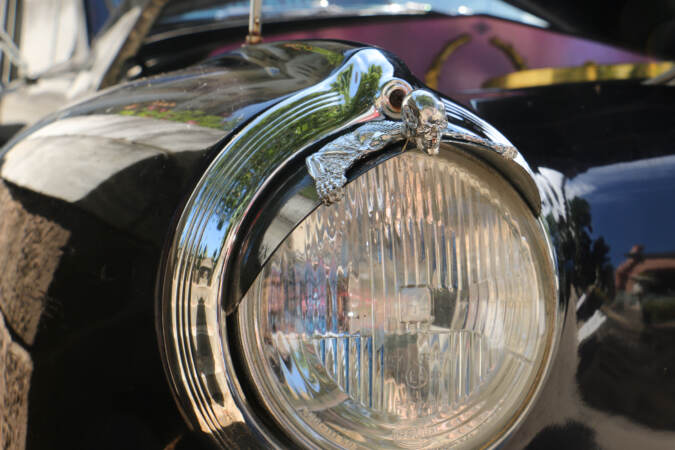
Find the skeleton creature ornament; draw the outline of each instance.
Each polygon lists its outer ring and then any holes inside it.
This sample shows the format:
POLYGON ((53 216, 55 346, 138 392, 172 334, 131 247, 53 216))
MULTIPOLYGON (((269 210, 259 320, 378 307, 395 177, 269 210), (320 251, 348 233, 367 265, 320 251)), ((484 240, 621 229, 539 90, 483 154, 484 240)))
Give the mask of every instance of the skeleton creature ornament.
POLYGON ((419 150, 432 155, 438 154, 442 135, 448 124, 443 103, 430 92, 422 90, 416 90, 409 93, 404 99, 401 106, 401 121, 381 120, 366 123, 354 132, 339 137, 326 145, 323 149, 307 158, 306 163, 309 173, 315 181, 318 194, 324 203, 330 204, 340 200, 343 195, 343 187, 347 181, 345 173, 355 162, 369 154, 381 150, 389 144, 405 139, 413 140, 419 150))
POLYGON ((343 188, 347 182, 346 173, 357 161, 372 153, 380 151, 389 145, 406 139, 413 142, 418 150, 433 156, 438 154, 442 138, 459 143, 468 143, 492 149, 507 159, 513 159, 518 152, 513 147, 499 144, 477 136, 453 130, 449 127, 444 104, 431 92, 419 89, 407 94, 401 104, 400 122, 398 115, 385 110, 380 111, 384 116, 394 120, 375 120, 365 123, 351 133, 343 134, 327 144, 320 150, 306 158, 306 165, 310 176, 314 179, 317 192, 323 203, 330 204, 341 200, 344 194, 343 188))
POLYGON ((404 98, 402 105, 403 135, 414 142, 418 149, 432 155, 438 154, 440 146, 442 135, 448 124, 445 111, 445 106, 438 98, 428 91, 422 90, 414 90, 404 98))

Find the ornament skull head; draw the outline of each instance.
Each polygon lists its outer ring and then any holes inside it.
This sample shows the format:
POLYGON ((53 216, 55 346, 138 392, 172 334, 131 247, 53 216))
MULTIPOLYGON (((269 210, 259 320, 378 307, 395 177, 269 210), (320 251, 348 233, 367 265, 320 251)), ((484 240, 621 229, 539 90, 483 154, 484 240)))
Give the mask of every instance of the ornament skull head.
POLYGON ((419 150, 423 151, 431 155, 436 155, 439 151, 442 134, 447 126, 447 121, 444 104, 433 94, 427 91, 418 89, 411 92, 405 97, 402 103, 401 110, 403 125, 403 133, 406 138, 413 140, 419 150))

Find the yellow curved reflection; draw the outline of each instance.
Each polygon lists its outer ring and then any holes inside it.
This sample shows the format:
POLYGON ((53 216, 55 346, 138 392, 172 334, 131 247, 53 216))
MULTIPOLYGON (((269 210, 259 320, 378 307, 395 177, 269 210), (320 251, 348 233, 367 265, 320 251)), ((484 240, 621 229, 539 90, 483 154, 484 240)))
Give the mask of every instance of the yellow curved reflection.
POLYGON ((425 75, 425 84, 432 89, 438 89, 438 83, 441 73, 444 64, 453 53, 459 48, 471 41, 471 36, 465 33, 449 41, 435 57, 425 75))
POLYGON ((566 83, 634 79, 653 78, 675 67, 674 62, 624 63, 620 64, 602 65, 590 62, 581 66, 571 67, 554 67, 522 70, 489 79, 483 83, 483 88, 491 88, 514 89, 566 83))

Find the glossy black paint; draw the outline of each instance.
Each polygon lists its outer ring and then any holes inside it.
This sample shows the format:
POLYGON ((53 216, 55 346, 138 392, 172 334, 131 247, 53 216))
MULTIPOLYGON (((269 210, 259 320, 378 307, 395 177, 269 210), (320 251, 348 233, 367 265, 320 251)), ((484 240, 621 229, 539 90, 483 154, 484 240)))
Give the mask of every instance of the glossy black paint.
POLYGON ((673 39, 675 18, 672 3, 667 0, 655 0, 647 3, 639 0, 570 0, 562 2, 551 2, 540 0, 510 0, 513 4, 531 12, 549 21, 554 28, 569 33, 633 48, 641 52, 672 58, 675 53, 675 47, 673 39))
MULTIPOLYGON (((138 125, 151 137, 154 120, 175 123, 179 132, 186 121, 194 121, 207 145, 188 151, 161 151, 111 173, 74 202, 3 175, 0 189, 8 200, 0 204, 0 221, 21 210, 26 222, 8 231, 0 252, 8 252, 8 241, 29 242, 35 259, 51 239, 63 243, 46 254, 52 261, 11 258, 20 276, 2 285, 0 307, 15 339, 31 350, 34 366, 31 383, 28 428, 28 448, 165 448, 174 441, 188 449, 200 445, 182 422, 163 375, 154 330, 153 302, 160 254, 175 215, 200 174, 231 131, 291 91, 315 83, 331 71, 331 64, 315 54, 301 75, 284 71, 283 53, 296 50, 282 49, 273 60, 261 50, 259 60, 233 55, 185 71, 114 88, 86 102, 55 115, 20 135, 4 150, 1 170, 14 152, 28 151, 32 134, 61 120, 99 116, 138 118, 138 125), (31 288, 36 273, 27 269, 35 265, 54 267, 46 289, 31 288), (23 318, 23 314, 38 314, 32 329, 23 318), (6 305, 9 290, 21 293, 10 299, 23 304, 6 305)), ((544 218, 551 229, 559 263, 561 300, 569 305, 561 342, 550 376, 530 415, 504 448, 586 448, 603 447, 630 448, 641 443, 648 447, 671 448, 675 438, 675 329, 668 319, 647 322, 642 314, 618 309, 616 270, 631 258, 622 256, 635 244, 645 244, 644 261, 650 254, 675 252, 675 214, 671 207, 675 188, 675 110, 674 88, 627 83, 598 83, 557 86, 481 97, 472 103, 477 112, 512 140, 552 192, 544 218), (587 326, 597 312, 606 317, 596 328, 587 326)), ((230 430, 244 448, 256 444, 243 428, 230 430)), ((79 162, 65 157, 51 175, 58 180, 65 170, 79 162)), ((139 143, 122 139, 122 144, 134 152, 139 143)), ((108 136, 90 127, 88 138, 108 136)), ((36 167, 35 178, 45 176, 36 167)))
MULTIPOLYGON (((57 225, 69 235, 62 249, 52 281, 40 307, 28 312, 41 314, 33 344, 29 346, 34 365, 29 398, 27 448, 161 448, 184 431, 185 427, 172 402, 168 388, 162 381, 161 362, 156 350, 152 301, 154 280, 153 273, 157 266, 158 248, 152 243, 109 225, 76 206, 22 189, 9 183, 3 183, 3 187, 27 212, 57 225)), ((13 325, 8 314, 6 321, 13 325)))
POLYGON ((634 81, 553 86, 512 92, 505 96, 487 95, 471 102, 477 112, 512 140, 537 172, 557 193, 544 199, 549 206, 545 219, 553 233, 560 268, 561 294, 570 303, 562 341, 551 376, 534 411, 522 428, 538 423, 542 427, 528 448, 630 448, 638 444, 648 448, 671 448, 675 443, 675 328, 670 312, 675 310, 675 291, 667 280, 675 280, 675 213, 672 208, 675 187, 675 91, 672 87, 643 85, 634 81), (543 401, 555 404, 558 411, 541 414, 543 401), (637 291, 628 287, 630 280, 641 280, 644 286, 637 291), (662 284, 646 282, 658 273, 662 284), (635 255, 634 245, 644 248, 635 255))
POLYGON ((593 167, 602 166, 613 163, 639 160, 673 154, 672 142, 675 138, 675 90, 670 86, 646 85, 638 81, 614 81, 612 82, 567 84, 511 91, 506 94, 489 94, 469 100, 471 106, 476 112, 503 132, 524 154, 533 168, 541 166, 554 168, 568 177, 572 177, 593 167))

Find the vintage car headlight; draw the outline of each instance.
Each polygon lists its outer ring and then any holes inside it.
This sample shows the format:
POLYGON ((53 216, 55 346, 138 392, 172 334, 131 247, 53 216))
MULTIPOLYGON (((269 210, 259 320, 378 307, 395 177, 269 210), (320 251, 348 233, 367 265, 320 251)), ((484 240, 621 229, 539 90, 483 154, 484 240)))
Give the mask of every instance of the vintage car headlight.
POLYGON ((538 215, 542 203, 527 164, 507 140, 488 124, 461 107, 412 84, 404 66, 377 49, 344 49, 334 44, 283 43, 272 49, 289 48, 329 57, 339 67, 319 84, 287 97, 252 120, 226 143, 200 180, 178 221, 160 273, 158 323, 162 353, 169 379, 188 422, 227 448, 233 446, 228 428, 244 421, 249 430, 272 446, 364 448, 490 447, 501 442, 526 414, 546 374, 560 326, 553 255, 538 215))
POLYGON ((348 185, 343 201, 318 208, 283 241, 260 273, 239 308, 239 328, 246 364, 260 397, 278 423, 307 446, 435 448, 456 445, 473 449, 491 443, 516 420, 528 403, 541 377, 555 326, 555 299, 551 299, 552 267, 539 223, 513 188, 496 171, 448 147, 436 159, 417 151, 401 154, 372 169, 348 185))

